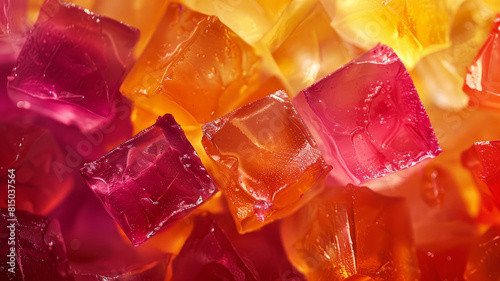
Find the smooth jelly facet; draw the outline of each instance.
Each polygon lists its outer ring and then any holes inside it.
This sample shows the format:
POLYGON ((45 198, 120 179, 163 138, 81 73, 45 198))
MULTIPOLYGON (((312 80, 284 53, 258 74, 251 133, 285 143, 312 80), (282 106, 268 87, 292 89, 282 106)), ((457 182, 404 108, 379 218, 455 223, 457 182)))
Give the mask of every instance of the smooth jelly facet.
POLYGON ((330 174, 338 184, 359 183, 375 178, 384 176, 415 165, 425 159, 435 157, 442 151, 425 110, 421 102, 408 72, 398 57, 391 48, 382 45, 381 44, 305 89, 294 100, 294 104, 310 128, 327 163, 333 165, 333 170, 330 174))
POLYGON ((181 128, 175 121, 172 115, 168 114, 159 118, 155 124, 119 146, 97 161, 85 164, 82 171, 92 189, 134 245, 143 243, 164 226, 174 222, 183 217, 216 193, 217 189, 192 146, 186 138, 181 128))
POLYGON ((228 200, 230 208, 241 234, 261 227, 265 224, 285 216, 300 206, 306 200, 299 200, 319 180, 325 177, 330 168, 324 161, 310 133, 284 91, 278 92, 242 107, 225 116, 204 125, 203 130, 204 134, 202 142, 208 155, 217 167, 217 174, 222 182, 221 187, 228 200))
POLYGON ((113 117, 115 104, 120 84, 128 67, 134 46, 138 39, 139 31, 124 24, 111 19, 94 14, 77 6, 55 0, 47 0, 42 7, 37 22, 25 42, 8 82, 9 97, 20 107, 34 110, 67 125, 75 125, 83 131, 89 131, 95 129, 113 117))

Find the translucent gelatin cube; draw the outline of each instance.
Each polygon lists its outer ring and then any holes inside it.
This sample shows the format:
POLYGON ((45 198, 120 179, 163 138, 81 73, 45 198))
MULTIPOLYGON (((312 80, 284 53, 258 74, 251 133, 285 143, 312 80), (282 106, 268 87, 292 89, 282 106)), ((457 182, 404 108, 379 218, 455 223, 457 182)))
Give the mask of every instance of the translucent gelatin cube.
POLYGON ((332 25, 345 40, 364 49, 368 49, 379 41, 394 48, 408 68, 412 69, 419 60, 425 55, 448 46, 449 42, 448 32, 450 23, 449 1, 439 0, 403 0, 385 1, 379 0, 343 1, 323 0, 327 3, 331 2, 335 3, 332 17, 332 25))
POLYGON ((161 229, 164 225, 168 225, 183 217, 216 193, 217 189, 192 146, 186 138, 181 128, 175 121, 172 115, 168 114, 159 118, 155 124, 119 146, 97 161, 85 164, 82 171, 90 186, 110 214, 114 218, 131 241, 133 245, 138 245, 144 242, 161 229))
POLYGON ((476 242, 472 249, 467 262, 466 271, 464 275, 465 279, 469 281, 498 280, 500 279, 500 269, 497 264, 500 264, 500 226, 493 226, 484 234, 476 242))
POLYGON ((196 10, 203 13, 217 16, 225 24, 240 36, 247 42, 253 44, 259 41, 280 17, 283 12, 289 5, 292 0, 277 0, 273 1, 257 0, 223 0, 215 1, 193 0, 184 0, 183 3, 196 10))
POLYGON ((218 17, 205 15, 191 10, 186 7, 176 3, 171 3, 168 7, 160 25, 169 28, 158 28, 145 50, 124 82, 121 88, 122 93, 141 106, 159 115, 170 111, 172 101, 178 105, 200 124, 208 122, 225 114, 243 105, 283 88, 277 79, 271 76, 262 67, 262 60, 253 48, 219 20, 218 17))
POLYGON ((467 68, 467 73, 464 84, 463 89, 470 97, 470 104, 476 106, 478 105, 496 109, 500 109, 500 13, 495 19, 489 36, 474 60, 471 65, 467 68))
POLYGON ((362 53, 362 51, 343 40, 330 24, 330 20, 324 7, 317 1, 301 1, 295 3, 286 9, 275 25, 267 34, 263 40, 270 50, 277 64, 292 88, 292 97, 299 93, 301 90, 315 82, 319 79, 348 62, 353 58, 362 53))
POLYGON ((413 242, 406 203, 404 199, 400 198, 382 196, 365 187, 356 187, 351 185, 338 195, 316 199, 292 215, 283 220, 281 232, 284 245, 290 259, 300 270, 304 272, 308 280, 372 280, 417 280, 419 275, 416 253, 413 242))
POLYGON ((193 231, 185 243, 180 252, 173 261, 172 267, 173 273, 173 280, 181 281, 200 280, 224 280, 247 281, 252 281, 261 280, 255 272, 251 270, 235 249, 222 230, 213 219, 205 216, 201 216, 196 219, 193 231))
POLYGON ((2 254, 0 258, 0 280, 14 280, 29 281, 33 280, 48 281, 61 281, 68 280, 68 260, 66 254, 66 250, 58 220, 38 216, 22 211, 15 211, 14 215, 7 209, 0 208, 0 233, 3 237, 0 247, 2 254))
POLYGON ((303 195, 321 179, 326 175, 330 168, 324 161, 310 133, 284 91, 279 91, 273 94, 242 107, 221 118, 204 125, 203 130, 204 134, 202 142, 208 155, 213 161, 217 168, 216 174, 221 178, 221 187, 228 200, 230 208, 240 233, 255 230, 272 221, 285 216, 303 204, 305 200, 300 200, 303 195))
POLYGON ((480 221, 491 223, 500 223, 500 140, 496 140, 494 141, 487 141, 477 142, 462 154, 462 161, 465 167, 469 169, 475 181, 481 197, 481 201, 479 217, 480 221))
POLYGON ((0 123, 0 166, 0 207, 7 208, 10 196, 15 195, 16 209, 26 211, 40 215, 45 215, 56 207, 63 200, 73 187, 73 176, 68 173, 61 174, 54 167, 54 163, 65 163, 64 156, 58 144, 49 130, 38 126, 15 123, 0 123), (14 189, 15 194, 7 190, 14 189), (12 180, 9 187, 9 179, 14 179, 12 180))
POLYGON ((114 105, 120 85, 130 61, 133 49, 138 39, 139 31, 124 24, 111 19, 94 14, 77 6, 55 0, 47 0, 42 7, 37 21, 32 31, 28 36, 9 79, 8 86, 9 96, 20 107, 36 111, 67 125, 75 125, 83 131, 93 130, 112 118, 114 114, 114 105))
POLYGON ((379 45, 302 91, 293 101, 297 109, 311 129, 327 162, 333 166, 332 176, 338 184, 359 183, 375 178, 384 176, 415 165, 425 159, 435 157, 442 151, 425 110, 420 100, 408 71, 391 48, 383 45, 379 45))

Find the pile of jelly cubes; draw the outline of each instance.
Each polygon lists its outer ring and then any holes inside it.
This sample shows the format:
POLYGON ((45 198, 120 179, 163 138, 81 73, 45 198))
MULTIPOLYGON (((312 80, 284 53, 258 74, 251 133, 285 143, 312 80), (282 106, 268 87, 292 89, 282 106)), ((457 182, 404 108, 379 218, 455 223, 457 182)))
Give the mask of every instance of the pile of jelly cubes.
POLYGON ((103 280, 176 281, 189 280, 280 281, 319 280, 376 281, 382 280, 471 281, 500 280, 500 2, 496 0, 277 0, 273 1, 253 0, 0 0, 0 280, 75 281, 103 280))

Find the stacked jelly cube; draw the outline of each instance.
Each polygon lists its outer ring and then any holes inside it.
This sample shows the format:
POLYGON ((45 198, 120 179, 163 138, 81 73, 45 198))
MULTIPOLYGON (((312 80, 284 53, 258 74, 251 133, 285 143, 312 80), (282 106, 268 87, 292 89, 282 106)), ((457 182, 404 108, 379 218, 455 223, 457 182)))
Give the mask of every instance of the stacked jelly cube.
POLYGON ((10 254, 1 257, 1 280, 471 280, 496 280, 500 278, 498 237, 500 225, 500 115, 499 111, 500 5, 490 0, 416 1, 257 0, 243 1, 159 1, 3 0, 0 16, 1 47, 0 132, 1 249, 10 254))

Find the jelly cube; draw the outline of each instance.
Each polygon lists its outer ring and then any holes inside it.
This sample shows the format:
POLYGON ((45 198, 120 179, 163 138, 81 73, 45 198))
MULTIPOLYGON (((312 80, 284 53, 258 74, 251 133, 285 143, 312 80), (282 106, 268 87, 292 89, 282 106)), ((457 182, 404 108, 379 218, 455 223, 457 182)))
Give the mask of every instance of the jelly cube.
POLYGON ((6 208, 12 191, 15 192, 16 208, 22 210, 41 215, 45 215, 57 206, 63 200, 73 187, 73 178, 71 174, 59 175, 53 166, 54 162, 65 163, 62 151, 50 131, 42 127, 15 123, 0 123, 0 165, 0 207, 6 208))
POLYGON ((66 255, 66 250, 59 224, 57 220, 38 216, 22 211, 11 212, 2 208, 0 211, 0 232, 2 236, 0 248, 2 252, 0 259, 0 279, 5 280, 29 280, 52 281, 67 280, 68 261, 66 255))
MULTIPOLYGON (((416 65, 415 69, 428 91, 427 96, 438 106, 442 108, 457 110, 465 107, 469 101, 468 97, 462 89, 466 73, 466 68, 474 58, 488 36, 490 29, 491 22, 494 16, 493 12, 489 10, 481 0, 467 0, 461 3, 454 14, 451 24, 450 35, 451 45, 447 48, 426 56, 416 65)), ((421 98, 424 91, 421 90, 417 84, 421 98)), ((475 100, 470 102, 476 104, 475 100)), ((413 79, 417 80, 413 74, 413 79)))
POLYGON ((183 281, 184 280, 230 280, 241 281, 260 280, 254 271, 249 268, 245 262, 236 251, 226 235, 213 219, 205 216, 202 216, 197 218, 192 232, 182 248, 179 254, 173 261, 172 267, 173 271, 173 280, 183 281))
POLYGON ((155 124, 119 146, 100 159, 84 165, 82 172, 94 192, 134 245, 143 243, 163 227, 178 220, 212 196, 217 190, 215 185, 205 169, 196 153, 172 115, 168 114, 159 118, 155 124))
POLYGON ((332 176, 342 185, 349 183, 359 183, 382 176, 413 166, 427 158, 433 158, 442 151, 432 128, 428 117, 416 91, 410 76, 403 64, 391 48, 383 45, 379 45, 302 91, 294 100, 294 104, 310 128, 327 162, 333 166, 332 176))
POLYGON ((500 269, 498 265, 500 262, 500 245, 499 241, 500 235, 500 226, 493 226, 484 234, 476 242, 472 249, 467 262, 466 271, 464 275, 465 279, 469 281, 496 280, 500 280, 500 269))
POLYGON ((263 39, 269 47, 276 62, 293 89, 293 96, 322 77, 330 73, 332 69, 337 69, 349 61, 357 55, 361 54, 361 51, 344 41, 330 25, 330 20, 323 6, 316 1, 301 1, 285 11, 271 31, 263 39))
POLYGON ((196 10, 202 13, 217 16, 225 24, 240 36, 247 42, 253 44, 259 41, 280 17, 292 1, 288 0, 267 1, 263 0, 220 0, 215 2, 211 1, 197 0, 184 0, 183 3, 196 10))
POLYGON ((203 137, 202 142, 208 155, 217 167, 217 172, 221 182, 221 187, 228 200, 230 208, 240 232, 243 233, 257 229, 270 222, 285 216, 301 205, 306 200, 300 200, 304 193, 326 176, 330 168, 325 162, 306 126, 290 101, 286 93, 281 90, 273 94, 242 107, 219 119, 203 125, 203 137))
POLYGON ((422 56, 446 47, 449 45, 448 33, 450 20, 450 14, 448 10, 448 1, 418 0, 372 1, 368 0, 356 1, 330 1, 324 2, 336 2, 335 11, 332 20, 332 25, 345 40, 364 49, 368 49, 379 41, 394 48, 408 68, 412 69, 422 56))
POLYGON ((138 39, 139 31, 124 24, 89 12, 79 7, 56 0, 47 0, 42 7, 39 17, 20 54, 8 82, 9 97, 20 107, 31 109, 48 116, 62 123, 75 125, 83 131, 89 131, 97 128, 114 115, 114 103, 117 97, 119 86, 123 78, 132 53, 133 48, 138 39))
POLYGON ((311 202, 291 216, 283 219, 281 231, 285 248, 291 260, 299 269, 305 273, 308 280, 370 280, 369 276, 376 280, 417 280, 419 275, 416 252, 413 243, 405 199, 399 198, 382 196, 365 187, 348 186, 342 193, 331 197, 318 198, 311 202))
POLYGON ((277 80, 261 68, 262 61, 253 48, 225 25, 216 16, 208 16, 191 10, 186 7, 176 3, 171 3, 168 8, 159 26, 166 26, 170 28, 158 28, 142 55, 138 60, 121 87, 121 92, 132 100, 157 115, 161 115, 167 112, 171 112, 172 102, 177 104, 199 124, 205 123, 224 115, 241 106, 283 88, 277 80))
POLYGON ((462 153, 462 161, 465 167, 467 167, 471 173, 475 181, 481 197, 481 204, 480 208, 479 219, 481 222, 496 223, 500 223, 500 140, 492 141, 477 142, 470 148, 462 153))
POLYGON ((463 90, 471 97, 470 104, 483 106, 489 108, 500 109, 500 45, 500 13, 495 19, 489 36, 471 65, 467 69, 467 73, 464 84, 463 90))
POLYGON ((420 280, 434 281, 451 280, 461 281, 465 280, 463 277, 465 272, 466 264, 470 251, 470 244, 462 245, 449 249, 433 251, 429 250, 424 250, 418 251, 419 264, 421 272, 420 280))

